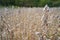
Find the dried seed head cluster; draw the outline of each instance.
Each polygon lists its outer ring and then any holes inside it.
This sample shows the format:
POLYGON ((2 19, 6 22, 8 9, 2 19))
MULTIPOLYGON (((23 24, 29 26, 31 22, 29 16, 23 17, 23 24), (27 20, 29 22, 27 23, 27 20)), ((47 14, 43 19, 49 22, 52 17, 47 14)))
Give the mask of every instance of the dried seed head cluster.
MULTIPOLYGON (((58 36, 58 38, 60 37, 60 11, 57 8, 55 9, 55 8, 50 8, 49 10, 50 10, 50 12, 48 12, 48 19, 46 19, 43 11, 43 8, 15 8, 13 7, 13 8, 5 8, 5 10, 4 9, 1 10, 0 14, 2 14, 0 18, 1 20, 0 21, 1 23, 0 23, 0 36, 2 37, 0 38, 1 40, 38 40, 39 39, 39 40, 47 40, 47 39, 50 39, 50 40, 56 40, 58 36), (42 17, 44 15, 44 17, 42 17), (53 10, 52 9, 53 9, 53 10), (3 11, 2 10, 3 10, 3 11), (52 11, 51 10, 52 10, 52 11)), ((45 13, 47 13, 45 12, 45 13)), ((46 16, 47 17, 47 16, 46 16)))

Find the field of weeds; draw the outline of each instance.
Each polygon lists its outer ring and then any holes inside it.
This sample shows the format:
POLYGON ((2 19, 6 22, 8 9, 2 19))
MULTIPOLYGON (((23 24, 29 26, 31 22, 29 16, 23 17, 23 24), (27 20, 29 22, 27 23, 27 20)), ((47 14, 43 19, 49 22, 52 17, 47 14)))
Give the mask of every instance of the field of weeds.
POLYGON ((44 24, 42 23, 44 20, 41 20, 43 15, 44 15, 43 8, 0 8, 0 40, 60 40, 60 8, 50 8, 48 13, 48 20, 47 21, 48 23, 47 24, 48 26, 44 26, 44 28, 43 27, 42 24, 44 24), (44 29, 45 28, 45 29, 44 29))

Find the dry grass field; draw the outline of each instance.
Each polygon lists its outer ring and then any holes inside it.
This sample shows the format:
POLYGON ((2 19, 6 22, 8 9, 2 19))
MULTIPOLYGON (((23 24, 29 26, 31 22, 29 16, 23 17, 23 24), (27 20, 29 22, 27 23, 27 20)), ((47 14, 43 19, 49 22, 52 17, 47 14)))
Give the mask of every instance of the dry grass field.
POLYGON ((45 13, 43 12, 43 8, 13 8, 13 9, 12 8, 8 8, 6 9, 6 8, 0 8, 0 40, 60 40, 59 36, 60 37, 60 8, 50 8, 48 13, 48 19, 47 22, 48 22, 48 25, 47 28, 46 28, 46 26, 45 27, 46 29, 44 30, 44 29, 43 30, 41 25, 42 25, 42 21, 45 21, 40 19, 42 19, 43 14, 45 13), (46 34, 45 33, 43 33, 43 31, 47 31, 46 34), (36 34, 37 32, 39 32, 39 34, 36 34), (45 36, 45 38, 43 38, 45 36), (43 36, 41 37, 41 36, 43 36), (43 38, 43 39, 42 38, 43 38))

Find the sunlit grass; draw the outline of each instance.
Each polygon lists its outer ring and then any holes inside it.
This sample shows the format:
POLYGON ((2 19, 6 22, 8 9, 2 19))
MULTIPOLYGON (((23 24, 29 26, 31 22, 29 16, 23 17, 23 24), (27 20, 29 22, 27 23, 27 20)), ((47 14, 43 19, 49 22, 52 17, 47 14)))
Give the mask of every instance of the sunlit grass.
MULTIPOLYGON (((6 28, 8 28, 10 30, 11 29, 10 34, 9 34, 10 36, 7 37, 11 37, 13 33, 13 38, 10 38, 11 40, 38 40, 39 39, 39 36, 36 35, 35 32, 39 32, 42 33, 42 29, 41 28, 43 27, 41 26, 42 21, 45 21, 43 20, 41 21, 41 17, 42 17, 43 11, 40 11, 36 9, 31 9, 29 10, 29 9, 27 9, 25 10, 24 8, 21 8, 20 10, 17 9, 15 10, 15 9, 13 9, 13 12, 11 12, 12 14, 9 15, 9 10, 7 14, 2 16, 4 16, 3 19, 5 19, 5 20, 1 20, 1 23, 2 21, 5 21, 5 23, 4 22, 2 24, 4 26, 4 28, 2 28, 3 30, 2 32, 4 32, 5 29, 6 33, 8 33, 7 31, 9 31, 6 28), (10 27, 9 26, 7 26, 9 23, 10 27), (17 12, 16 10, 18 10, 17 12), (19 12, 19 11, 21 11, 19 12)), ((48 26, 48 32, 47 32, 47 35, 46 35, 48 39, 52 37, 55 36, 55 32, 57 32, 57 35, 60 36, 60 28, 59 29, 57 25, 59 24, 58 22, 60 21, 57 18, 54 17, 52 19, 48 19, 53 22, 48 24, 49 26, 48 26), (55 19, 54 19, 55 18, 55 19)), ((51 14, 51 16, 53 16, 52 14, 54 14, 54 16, 55 16, 54 12, 49 14, 49 17, 50 17, 50 14, 51 14)), ((5 13, 2 11, 2 13, 5 13)), ((11 9, 10 11, 12 11, 11 9)), ((6 36, 4 36, 6 38, 6 36)), ((7 35, 7 34, 4 34, 7 35)), ((59 15, 57 14, 57 15, 59 15)), ((4 38, 2 37, 2 38, 4 38)), ((40 9, 41 10, 41 9, 40 9)), ((43 29, 44 30, 44 29, 43 29)), ((8 39, 8 38, 7 39, 8 39)))

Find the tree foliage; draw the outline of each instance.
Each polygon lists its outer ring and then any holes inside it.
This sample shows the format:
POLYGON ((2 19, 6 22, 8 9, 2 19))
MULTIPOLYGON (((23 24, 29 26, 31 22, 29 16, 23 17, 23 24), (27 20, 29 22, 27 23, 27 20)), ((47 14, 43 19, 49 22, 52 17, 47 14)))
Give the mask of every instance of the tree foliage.
POLYGON ((42 7, 47 4, 51 7, 59 7, 60 5, 60 0, 0 0, 0 5, 5 6, 10 6, 11 5, 23 7, 42 7))

